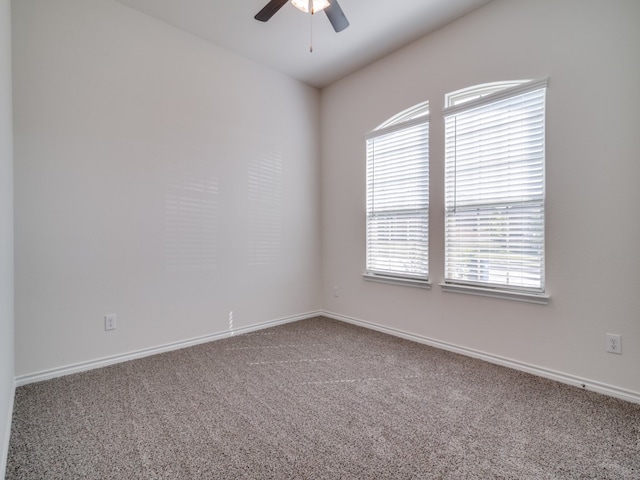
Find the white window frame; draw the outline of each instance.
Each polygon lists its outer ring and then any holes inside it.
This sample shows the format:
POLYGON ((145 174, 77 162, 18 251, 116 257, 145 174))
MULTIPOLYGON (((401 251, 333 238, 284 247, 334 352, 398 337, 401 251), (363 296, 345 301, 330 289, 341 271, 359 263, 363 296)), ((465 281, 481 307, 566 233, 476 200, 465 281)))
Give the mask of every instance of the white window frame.
POLYGON ((389 118, 365 137, 367 147, 366 242, 366 268, 363 278, 367 280, 417 287, 430 288, 428 266, 429 238, 428 234, 429 212, 429 102, 422 102, 389 118), (398 245, 394 248, 389 239, 396 233, 398 245), (399 150, 391 154, 387 150, 390 146, 399 150), (376 144, 382 153, 376 154, 376 144), (400 137, 404 132, 408 137, 400 137), (381 225, 387 227, 385 232, 381 225), (405 141, 410 137, 410 142, 405 141))
MULTIPOLYGON (((525 94, 542 91, 542 108, 544 113, 547 79, 532 81, 499 82, 475 86, 454 92, 445 96, 444 116, 446 125, 445 130, 445 261, 445 279, 441 286, 443 291, 465 293, 544 304, 549 303, 549 296, 545 291, 544 252, 544 210, 545 204, 544 181, 544 115, 542 121, 542 154, 536 161, 541 161, 541 191, 537 187, 534 200, 524 200, 519 204, 508 196, 495 198, 490 200, 478 200, 473 203, 460 203, 456 189, 459 176, 456 170, 456 155, 459 146, 455 143, 458 139, 454 129, 456 115, 470 115, 476 109, 479 113, 484 108, 511 98, 516 99, 525 94), (490 275, 473 278, 473 264, 464 262, 465 253, 459 254, 460 246, 465 239, 455 235, 456 225, 460 225, 461 219, 470 218, 471 213, 464 214, 464 208, 475 211, 480 218, 492 210, 507 205, 503 211, 507 212, 509 209, 526 208, 530 204, 535 204, 542 217, 538 221, 536 233, 543 235, 539 262, 534 268, 538 273, 533 273, 533 280, 525 280, 525 274, 521 274, 520 284, 509 285, 508 281, 498 275, 490 275), (466 264, 470 271, 462 273, 454 268, 466 264)), ((479 241, 472 238, 472 244, 469 248, 477 254, 482 252, 479 241)), ((488 263, 495 262, 496 253, 487 253, 488 263)), ((467 227, 461 227, 461 236, 467 227)), ((485 223, 481 228, 491 224, 485 223)), ((496 266, 493 273, 498 271, 496 266)))

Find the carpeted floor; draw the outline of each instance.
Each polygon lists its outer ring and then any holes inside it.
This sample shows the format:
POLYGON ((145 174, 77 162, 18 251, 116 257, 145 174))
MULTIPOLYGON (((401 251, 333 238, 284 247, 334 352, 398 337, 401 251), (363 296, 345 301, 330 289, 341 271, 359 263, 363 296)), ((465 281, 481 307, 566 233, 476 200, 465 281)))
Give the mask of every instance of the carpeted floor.
POLYGON ((339 322, 319 317, 173 352, 17 388, 6 479, 402 479, 640 479, 640 406, 339 322))

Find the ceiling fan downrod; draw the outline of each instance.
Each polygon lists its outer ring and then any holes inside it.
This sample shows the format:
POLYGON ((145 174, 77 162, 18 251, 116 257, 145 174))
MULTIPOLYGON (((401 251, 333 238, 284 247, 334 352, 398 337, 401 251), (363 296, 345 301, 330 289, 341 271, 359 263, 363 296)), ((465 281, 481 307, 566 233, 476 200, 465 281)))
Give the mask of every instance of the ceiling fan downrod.
POLYGON ((313 0, 309 0, 308 5, 309 3, 309 7, 308 9, 310 13, 310 45, 309 49, 310 53, 313 53, 313 17, 315 12, 313 8, 313 0))

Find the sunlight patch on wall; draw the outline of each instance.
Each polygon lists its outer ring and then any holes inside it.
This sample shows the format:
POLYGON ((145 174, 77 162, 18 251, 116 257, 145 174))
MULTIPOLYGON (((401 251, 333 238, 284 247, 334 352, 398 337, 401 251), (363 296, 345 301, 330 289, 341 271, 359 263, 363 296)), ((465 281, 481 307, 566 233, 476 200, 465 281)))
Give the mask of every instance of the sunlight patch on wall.
POLYGON ((217 261, 218 179, 206 164, 190 164, 175 162, 170 167, 168 176, 171 180, 167 187, 165 203, 165 247, 166 269, 171 272, 198 271, 213 271, 216 267, 217 261))
POLYGON ((248 262, 250 266, 272 265, 280 255, 282 239, 282 187, 283 163, 281 151, 267 151, 257 158, 249 162, 248 175, 249 224, 248 247, 248 262))

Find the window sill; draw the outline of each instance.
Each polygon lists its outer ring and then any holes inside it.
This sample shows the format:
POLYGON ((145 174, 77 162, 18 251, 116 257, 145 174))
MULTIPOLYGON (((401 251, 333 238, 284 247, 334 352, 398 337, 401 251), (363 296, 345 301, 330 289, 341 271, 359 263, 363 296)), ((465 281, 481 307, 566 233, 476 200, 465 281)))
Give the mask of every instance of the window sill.
POLYGON ((523 302, 547 305, 550 301, 550 296, 544 293, 524 292, 519 292, 481 287, 444 283, 440 284, 442 291, 475 295, 523 302))
POLYGON ((380 275, 367 273, 362 274, 364 280, 368 281, 391 284, 414 287, 426 289, 431 289, 431 283, 427 280, 423 280, 408 278, 389 276, 380 275))

